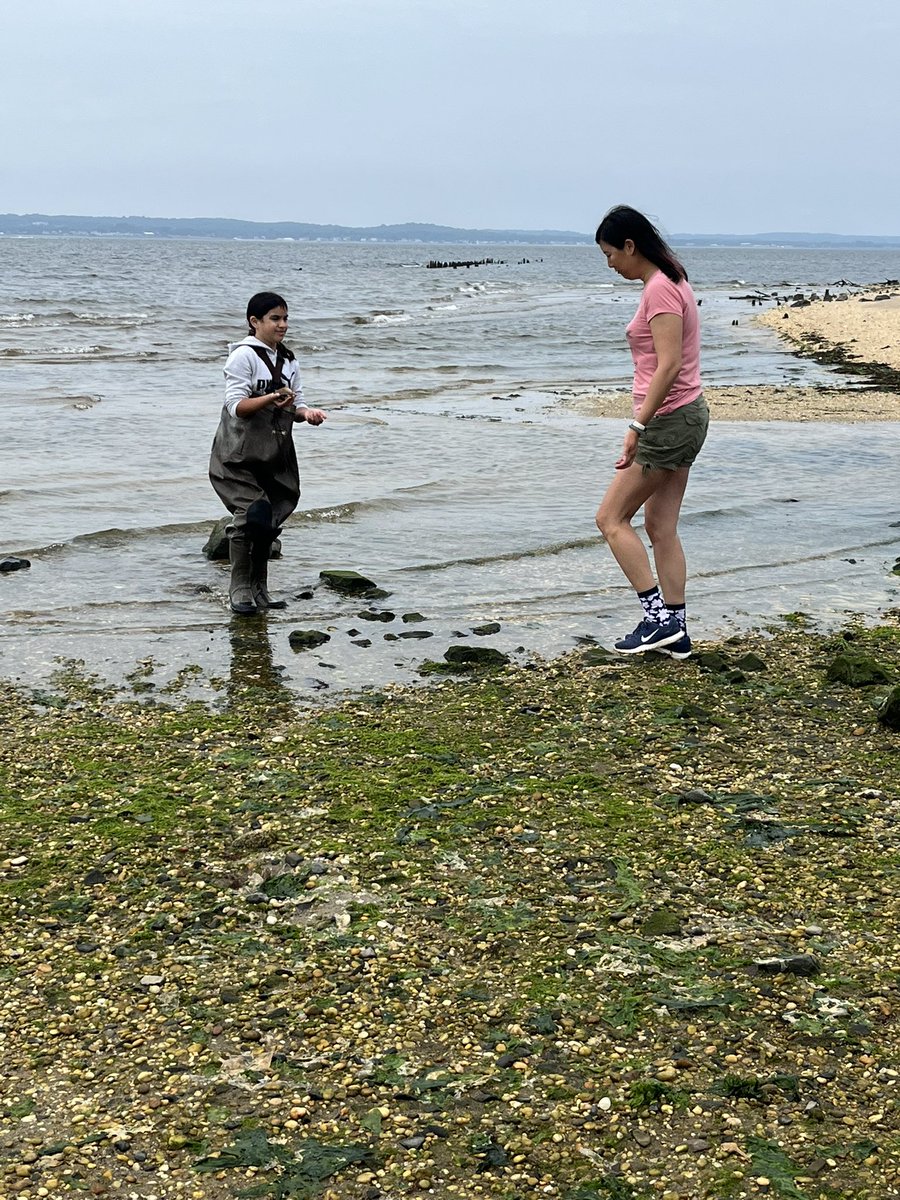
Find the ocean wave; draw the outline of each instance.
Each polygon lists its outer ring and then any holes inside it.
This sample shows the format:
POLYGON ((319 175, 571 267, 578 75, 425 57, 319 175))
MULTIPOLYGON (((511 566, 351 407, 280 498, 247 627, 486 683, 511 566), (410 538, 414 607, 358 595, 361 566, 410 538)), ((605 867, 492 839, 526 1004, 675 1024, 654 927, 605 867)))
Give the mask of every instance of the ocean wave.
POLYGON ((356 316, 352 318, 353 324, 362 325, 387 324, 405 324, 412 320, 411 315, 403 310, 376 310, 365 316, 356 316))
POLYGON ((34 313, 24 313, 17 313, 4 315, 0 315, 0 325, 11 327, 20 327, 31 323, 37 318, 34 313))
POLYGON ((138 350, 126 351, 104 344, 90 344, 78 346, 59 346, 52 348, 41 347, 35 348, 9 347, 0 350, 0 358, 26 358, 37 364, 63 364, 88 359, 109 362, 150 362, 158 360, 163 356, 157 350, 138 350))
POLYGON ((488 566, 495 563, 527 560, 554 556, 572 550, 582 549, 598 545, 599 535, 563 541, 529 549, 514 550, 496 554, 456 558, 433 563, 419 563, 399 568, 397 573, 422 573, 448 570, 461 566, 488 566))

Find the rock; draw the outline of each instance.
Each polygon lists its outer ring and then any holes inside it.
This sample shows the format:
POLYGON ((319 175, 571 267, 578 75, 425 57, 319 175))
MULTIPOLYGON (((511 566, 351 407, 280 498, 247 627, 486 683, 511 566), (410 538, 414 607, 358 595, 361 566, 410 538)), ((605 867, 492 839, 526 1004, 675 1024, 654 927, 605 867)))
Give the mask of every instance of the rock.
POLYGON ((671 910, 664 908, 660 908, 651 913, 642 924, 640 930, 641 936, 648 938, 663 936, 677 936, 681 929, 681 919, 679 915, 671 910))
POLYGON ((229 556, 228 538, 226 530, 232 519, 230 515, 220 519, 215 523, 206 543, 202 548, 202 553, 211 561, 227 560, 229 556))
POLYGON ((401 620, 406 624, 419 623, 425 620, 425 617, 420 612, 410 612, 402 614, 401 620))
POLYGON ((808 977, 816 975, 820 970, 819 960, 813 955, 802 954, 780 958, 772 958, 754 961, 753 966, 758 970, 764 973, 771 974, 785 973, 808 977))
POLYGON ((293 630, 289 635, 289 644, 294 651, 300 651, 320 646, 330 640, 330 635, 322 631, 312 630, 293 630))
POLYGON ((740 658, 736 660, 734 666, 738 669, 745 672, 757 672, 767 670, 767 665, 764 660, 753 652, 748 652, 740 658))
POLYGON ((635 1141, 639 1146, 644 1147, 649 1146, 652 1140, 651 1134, 645 1129, 635 1129, 632 1135, 635 1141))
POLYGON ((0 560, 0 572, 7 573, 30 568, 31 564, 29 560, 17 557, 9 557, 0 560))
POLYGON ((395 620, 396 614, 386 610, 379 611, 373 610, 367 610, 356 613, 359 619, 375 622, 389 622, 395 620))
POLYGON ((611 662, 621 662, 621 656, 601 646, 597 646, 584 652, 579 659, 580 664, 588 667, 605 665, 611 662))
POLYGON ((713 802, 713 797, 708 793, 702 789, 692 788, 680 794, 678 798, 680 803, 686 803, 707 804, 713 802))
POLYGON ((154 987, 161 987, 164 983, 164 977, 157 975, 148 975, 143 976, 140 980, 140 986, 147 988, 154 987))
POLYGON ((443 657, 449 664, 463 668, 461 669, 505 665, 510 661, 509 657, 496 649, 487 647, 453 646, 446 650, 443 657))
POLYGON ((826 671, 827 678, 833 682, 841 682, 853 687, 862 687, 880 683, 892 682, 890 674, 873 659, 867 656, 849 653, 842 653, 832 660, 826 671))
POLYGON ((402 639, 409 639, 420 640, 429 638, 434 636, 432 632, 424 630, 408 630, 400 633, 398 637, 402 639))
POLYGON ((689 1150, 694 1153, 702 1153, 709 1149, 711 1143, 704 1138, 700 1137, 687 1138, 686 1144, 689 1150))
POLYGON ((319 576, 327 586, 338 592, 348 595, 363 595, 376 589, 377 585, 372 581, 357 572, 352 570, 327 569, 320 572, 319 576))
POLYGON ((900 685, 896 685, 889 692, 877 710, 877 719, 891 730, 900 731, 900 685))
POLYGON ((352 644, 359 646, 364 648, 372 645, 371 639, 365 638, 357 638, 352 640, 352 644))
POLYGON ((500 632, 502 626, 497 622, 489 622, 472 628, 472 633, 479 636, 488 636, 500 632))
POLYGON ((707 670, 714 672, 724 672, 729 670, 730 665, 723 655, 717 651, 711 650, 697 652, 694 656, 694 661, 700 666, 707 670))

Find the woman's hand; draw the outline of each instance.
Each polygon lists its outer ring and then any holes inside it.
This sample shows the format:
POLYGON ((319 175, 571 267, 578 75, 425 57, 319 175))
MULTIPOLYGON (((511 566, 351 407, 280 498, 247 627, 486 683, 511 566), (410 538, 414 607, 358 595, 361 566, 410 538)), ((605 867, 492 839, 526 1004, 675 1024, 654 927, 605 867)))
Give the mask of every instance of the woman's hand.
POLYGON ((616 470, 620 470, 627 469, 634 461, 637 452, 639 436, 637 432, 629 428, 624 439, 622 452, 615 464, 616 470))

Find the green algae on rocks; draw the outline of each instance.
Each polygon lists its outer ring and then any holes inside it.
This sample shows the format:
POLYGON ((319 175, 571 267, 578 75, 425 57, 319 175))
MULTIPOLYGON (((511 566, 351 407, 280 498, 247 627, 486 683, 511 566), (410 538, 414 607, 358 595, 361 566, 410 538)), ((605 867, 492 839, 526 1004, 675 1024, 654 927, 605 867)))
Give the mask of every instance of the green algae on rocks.
POLYGON ((893 684, 828 678, 837 655, 867 656, 893 681, 900 675, 900 627, 891 614, 877 628, 853 627, 827 638, 795 628, 728 641, 702 662, 572 655, 530 670, 513 666, 413 690, 385 689, 315 713, 297 710, 283 690, 249 689, 227 710, 120 702, 73 672, 50 694, 0 689, 3 943, 0 1009, 2 1194, 29 1196, 80 1194, 223 1200, 234 1196, 600 1198, 704 1200, 761 1195, 883 1200, 900 1192, 897 1001, 897 731, 877 718, 893 684), (758 964, 815 959, 816 974, 773 971, 758 964), (765 669, 736 666, 750 652, 765 669))

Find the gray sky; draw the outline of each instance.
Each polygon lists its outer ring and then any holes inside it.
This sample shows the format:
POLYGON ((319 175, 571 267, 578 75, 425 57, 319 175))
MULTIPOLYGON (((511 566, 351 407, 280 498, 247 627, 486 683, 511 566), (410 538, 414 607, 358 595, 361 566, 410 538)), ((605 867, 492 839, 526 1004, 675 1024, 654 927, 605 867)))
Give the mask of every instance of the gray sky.
POLYGON ((0 176, 0 210, 102 215, 218 216, 358 225, 420 221, 471 227, 592 229, 609 204, 627 201, 655 215, 669 233, 794 231, 900 234, 900 4, 895 0, 461 0, 15 0, 0 17, 4 55, 0 97, 4 150, 0 176))

